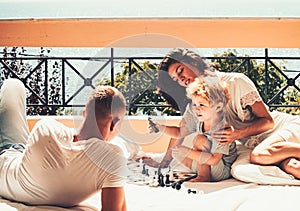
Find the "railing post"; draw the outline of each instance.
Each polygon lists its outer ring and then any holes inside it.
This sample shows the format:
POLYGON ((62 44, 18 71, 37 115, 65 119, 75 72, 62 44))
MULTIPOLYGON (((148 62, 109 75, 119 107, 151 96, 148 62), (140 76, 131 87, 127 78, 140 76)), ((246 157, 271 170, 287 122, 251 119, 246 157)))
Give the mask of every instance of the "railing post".
POLYGON ((129 71, 128 86, 129 84, 128 90, 129 88, 128 93, 129 98, 128 101, 129 99, 128 107, 129 105, 128 110, 128 114, 131 115, 132 111, 132 105, 131 107, 132 97, 132 77, 131 79, 132 71, 132 60, 133 59, 129 58, 129 71))
POLYGON ((268 65, 269 58, 268 53, 268 48, 265 48, 265 83, 263 100, 266 102, 268 102, 267 95, 268 97, 268 92, 269 80, 268 65))
POLYGON ((44 59, 46 60, 42 59, 45 61, 45 79, 44 83, 45 89, 45 101, 47 106, 49 105, 49 101, 48 90, 49 86, 48 88, 48 59, 44 59))
POLYGON ((62 64, 62 105, 65 105, 65 97, 66 93, 65 89, 66 91, 65 85, 66 87, 65 72, 65 59, 63 59, 61 60, 62 64))
POLYGON ((115 87, 113 86, 115 86, 114 81, 114 50, 115 49, 111 48, 111 59, 110 57, 111 65, 111 86, 115 87))

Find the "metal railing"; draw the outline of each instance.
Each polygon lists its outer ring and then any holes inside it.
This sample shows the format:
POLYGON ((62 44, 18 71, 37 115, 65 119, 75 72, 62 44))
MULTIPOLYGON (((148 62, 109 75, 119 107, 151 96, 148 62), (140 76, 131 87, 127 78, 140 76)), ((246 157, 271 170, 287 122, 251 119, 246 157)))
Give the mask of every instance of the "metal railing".
MULTIPOLYGON (((137 93, 129 94, 129 105, 129 109, 140 107, 168 107, 169 105, 156 103, 144 104, 139 102, 147 94, 146 90, 155 89, 156 80, 155 75, 151 75, 141 66, 141 61, 150 61, 157 64, 161 61, 162 57, 115 57, 112 48, 108 57, 7 57, 0 57, 0 72, 2 80, 9 77, 18 78, 22 80, 27 90, 28 97, 27 102, 27 107, 41 108, 41 107, 50 109, 46 113, 51 114, 56 110, 60 108, 83 107, 84 103, 80 101, 86 94, 86 89, 94 89, 95 85, 106 80, 114 87, 116 83, 116 75, 125 71, 124 64, 128 65, 129 76, 126 83, 129 93, 136 86, 133 82, 132 77, 134 77, 134 67, 144 74, 148 81, 145 87, 137 93)), ((260 57, 251 56, 243 57, 206 57, 207 59, 216 61, 221 60, 229 61, 233 59, 240 60, 239 65, 233 69, 226 71, 243 72, 251 78, 257 87, 261 87, 261 93, 264 101, 271 107, 300 107, 299 103, 286 104, 278 101, 287 89, 292 87, 295 92, 300 92, 298 80, 300 76, 300 70, 292 70, 282 69, 273 61, 282 60, 300 60, 300 57, 268 57, 268 49, 265 49, 265 55, 260 57), (264 61, 264 71, 261 75, 253 74, 251 65, 253 60, 260 60, 264 61), (274 80, 274 71, 281 80, 282 87, 270 97, 270 93, 274 91, 270 80, 274 80), (263 84, 257 84, 257 77, 263 78, 263 84)))

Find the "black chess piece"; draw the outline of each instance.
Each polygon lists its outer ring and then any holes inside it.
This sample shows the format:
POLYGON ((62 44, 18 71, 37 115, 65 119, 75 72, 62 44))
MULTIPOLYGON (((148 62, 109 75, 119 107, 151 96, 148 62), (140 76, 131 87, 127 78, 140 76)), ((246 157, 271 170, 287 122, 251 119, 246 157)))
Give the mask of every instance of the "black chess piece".
POLYGON ((160 175, 162 174, 159 174, 157 180, 160 186, 161 182, 161 176, 160 175))
POLYGON ((145 175, 146 173, 146 167, 145 169, 146 164, 143 164, 142 175, 145 175))
POLYGON ((177 182, 172 183, 172 188, 179 190, 181 189, 181 185, 185 182, 190 180, 198 176, 197 175, 197 174, 190 176, 181 180, 180 180, 177 182))
POLYGON ((169 187, 171 182, 170 181, 170 175, 168 174, 166 174, 166 179, 165 183, 167 187, 169 187))
POLYGON ((183 182, 182 180, 178 182, 177 182, 175 186, 175 188, 176 190, 180 190, 181 188, 181 186, 183 182))
POLYGON ((198 192, 196 190, 188 189, 187 191, 189 195, 191 193, 196 194, 198 192))
POLYGON ((159 164, 158 169, 157 175, 158 173, 158 175, 162 174, 161 171, 161 166, 159 164))
POLYGON ((174 181, 171 185, 172 188, 175 189, 177 183, 175 182, 174 181))
POLYGON ((159 178, 160 176, 160 183, 159 183, 161 187, 165 187, 164 178, 163 174, 160 174, 159 178))
POLYGON ((155 133, 158 133, 159 131, 159 130, 156 126, 156 125, 149 116, 148 119, 150 125, 155 133))

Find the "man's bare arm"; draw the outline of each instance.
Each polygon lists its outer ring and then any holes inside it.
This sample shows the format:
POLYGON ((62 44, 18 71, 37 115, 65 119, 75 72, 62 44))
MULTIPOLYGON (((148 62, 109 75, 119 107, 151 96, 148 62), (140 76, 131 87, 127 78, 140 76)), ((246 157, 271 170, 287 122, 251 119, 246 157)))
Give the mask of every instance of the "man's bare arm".
POLYGON ((123 187, 108 187, 102 189, 101 199, 102 205, 102 211, 126 211, 127 209, 125 196, 124 189, 123 187))

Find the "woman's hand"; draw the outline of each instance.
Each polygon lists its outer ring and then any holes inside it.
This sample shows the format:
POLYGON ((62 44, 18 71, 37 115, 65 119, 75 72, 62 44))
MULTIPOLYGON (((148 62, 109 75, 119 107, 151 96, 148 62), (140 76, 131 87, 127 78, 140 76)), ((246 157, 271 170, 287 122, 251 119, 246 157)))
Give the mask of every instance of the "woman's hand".
POLYGON ((215 140, 220 142, 220 144, 229 144, 233 142, 238 139, 238 136, 239 132, 237 128, 236 130, 233 126, 229 125, 224 125, 224 126, 217 130, 212 134, 212 138, 215 140))

